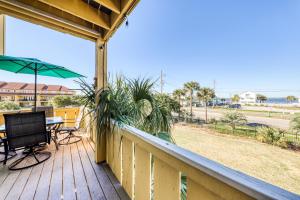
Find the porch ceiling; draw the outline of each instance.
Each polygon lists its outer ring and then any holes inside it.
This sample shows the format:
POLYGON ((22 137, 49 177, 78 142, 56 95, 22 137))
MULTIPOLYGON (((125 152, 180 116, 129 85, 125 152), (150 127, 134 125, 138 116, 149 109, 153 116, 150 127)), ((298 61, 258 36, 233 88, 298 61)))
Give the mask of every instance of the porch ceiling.
POLYGON ((62 0, 0 0, 0 13, 12 16, 27 21, 77 36, 95 41, 99 38, 106 42, 112 35, 137 4, 140 0, 62 0))

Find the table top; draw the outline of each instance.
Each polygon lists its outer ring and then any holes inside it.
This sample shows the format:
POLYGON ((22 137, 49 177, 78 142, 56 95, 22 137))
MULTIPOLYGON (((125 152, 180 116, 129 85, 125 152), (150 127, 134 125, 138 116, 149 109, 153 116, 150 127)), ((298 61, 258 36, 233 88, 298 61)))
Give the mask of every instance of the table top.
MULTIPOLYGON (((47 117, 46 120, 46 125, 52 125, 61 124, 63 123, 63 119, 60 117, 47 117)), ((5 125, 3 124, 4 125, 0 125, 0 132, 5 132, 5 125)))

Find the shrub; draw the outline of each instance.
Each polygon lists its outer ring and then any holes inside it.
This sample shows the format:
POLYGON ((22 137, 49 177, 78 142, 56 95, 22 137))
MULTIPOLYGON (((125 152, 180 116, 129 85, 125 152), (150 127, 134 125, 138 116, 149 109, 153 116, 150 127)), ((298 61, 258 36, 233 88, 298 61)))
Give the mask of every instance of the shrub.
POLYGON ((242 125, 248 122, 247 121, 247 120, 245 115, 236 111, 232 111, 234 112, 229 112, 224 114, 224 116, 222 120, 223 122, 228 124, 232 129, 233 133, 234 131, 235 130, 237 125, 242 125))
POLYGON ((211 118, 209 121, 210 124, 213 124, 215 129, 216 129, 216 127, 218 123, 218 122, 215 118, 211 118))
POLYGON ((76 95, 74 96, 56 96, 51 100, 51 104, 55 107, 59 107, 74 106, 78 106, 82 105, 81 100, 81 96, 76 95))
POLYGON ((276 144, 283 136, 283 131, 281 131, 281 130, 269 127, 262 127, 257 130, 257 138, 259 141, 271 144, 276 144))
POLYGON ((295 131, 296 135, 296 139, 298 138, 298 134, 300 131, 300 115, 298 114, 294 116, 290 122, 290 128, 295 131))
POLYGON ((0 110, 19 110, 20 108, 20 106, 13 102, 0 102, 0 110))

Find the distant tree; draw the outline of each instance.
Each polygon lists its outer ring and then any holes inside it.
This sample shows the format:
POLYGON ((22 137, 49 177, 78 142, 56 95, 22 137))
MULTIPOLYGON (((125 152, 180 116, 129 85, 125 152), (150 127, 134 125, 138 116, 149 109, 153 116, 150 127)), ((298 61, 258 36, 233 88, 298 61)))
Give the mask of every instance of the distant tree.
POLYGON ((170 96, 166 94, 162 94, 158 93, 160 94, 155 94, 154 96, 157 101, 160 104, 158 105, 162 105, 164 106, 169 110, 172 112, 179 113, 180 109, 180 105, 179 102, 170 97, 170 96))
POLYGON ((231 101, 233 102, 237 102, 236 103, 240 101, 240 99, 239 95, 235 94, 232 98, 231 96, 231 101))
POLYGON ((66 96, 59 95, 61 96, 56 96, 52 98, 51 103, 53 106, 58 107, 76 106, 80 106, 83 105, 82 102, 81 97, 82 99, 82 97, 78 95, 70 96, 68 96, 64 95, 66 96))
POLYGON ((188 82, 184 84, 184 88, 186 92, 187 92, 189 96, 190 106, 190 114, 192 118, 193 115, 192 104, 193 100, 193 96, 194 92, 200 89, 200 85, 199 83, 195 81, 190 81, 192 82, 188 82))
POLYGON ((298 134, 300 131, 300 114, 297 114, 297 115, 293 117, 293 118, 290 122, 290 128, 295 131, 296 135, 296 139, 298 138, 298 134))
POLYGON ((20 106, 13 102, 0 102, 0 110, 6 110, 4 111, 13 110, 19 110, 20 108, 20 106))
POLYGON ((179 119, 180 117, 181 109, 180 109, 182 105, 182 101, 181 103, 182 98, 185 94, 185 93, 184 89, 176 89, 175 91, 174 89, 173 96, 176 100, 177 98, 180 108, 179 106, 179 111, 178 115, 179 113, 179 119))
POLYGON ((220 101, 223 103, 221 104, 225 104, 226 100, 225 98, 221 98, 220 101))
POLYGON ((298 99, 294 96, 287 96, 286 99, 288 103, 291 103, 297 100, 298 99))
POLYGON ((205 104, 205 120, 207 124, 208 119, 207 114, 207 110, 208 102, 212 100, 214 97, 215 99, 215 91, 213 89, 209 88, 201 88, 197 93, 197 95, 198 99, 204 102, 205 104))
POLYGON ((229 112, 224 114, 222 121, 226 123, 230 126, 231 126, 233 133, 234 131, 235 130, 237 125, 241 125, 247 123, 247 120, 245 115, 241 113, 234 111, 233 112, 229 112))
POLYGON ((172 94, 175 99, 177 99, 179 104, 182 105, 182 101, 181 103, 182 97, 184 97, 186 93, 187 92, 183 89, 177 89, 173 91, 173 94, 172 94))
POLYGON ((260 102, 260 103, 264 103, 263 102, 267 101, 267 97, 266 96, 261 94, 257 94, 256 100, 260 102))

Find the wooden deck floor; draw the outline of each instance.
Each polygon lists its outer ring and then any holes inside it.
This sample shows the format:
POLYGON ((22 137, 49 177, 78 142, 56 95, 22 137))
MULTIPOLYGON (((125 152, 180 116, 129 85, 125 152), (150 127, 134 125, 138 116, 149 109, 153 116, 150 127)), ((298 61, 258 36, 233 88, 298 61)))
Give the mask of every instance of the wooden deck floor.
MULTIPOLYGON (((130 199, 115 177, 106 163, 100 164, 96 164, 94 161, 94 156, 93 145, 86 137, 83 141, 78 143, 64 146, 60 146, 60 150, 56 151, 52 143, 47 150, 52 152, 51 158, 42 164, 27 169, 16 171, 10 171, 0 163, 0 200, 8 199, 9 200, 29 200, 33 199, 40 200, 57 200, 61 199, 70 200, 80 199, 85 200, 92 199, 111 200, 130 199)), ((14 160, 11 159, 8 164, 14 160)))

